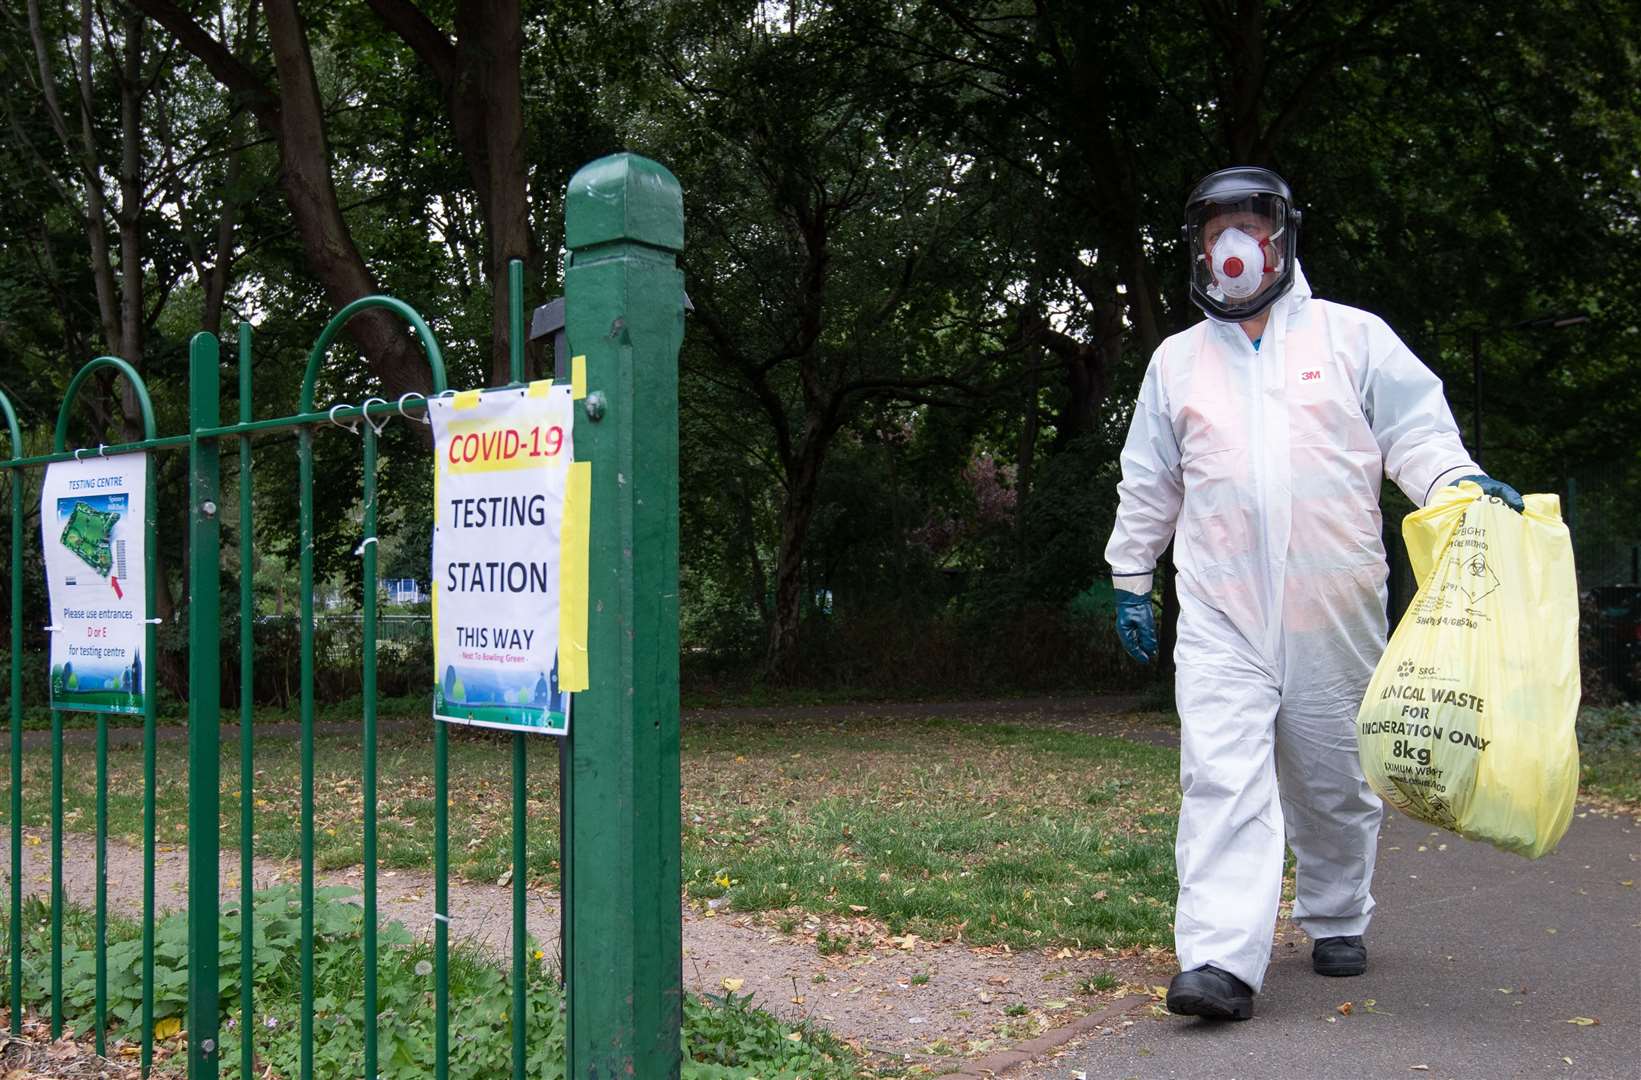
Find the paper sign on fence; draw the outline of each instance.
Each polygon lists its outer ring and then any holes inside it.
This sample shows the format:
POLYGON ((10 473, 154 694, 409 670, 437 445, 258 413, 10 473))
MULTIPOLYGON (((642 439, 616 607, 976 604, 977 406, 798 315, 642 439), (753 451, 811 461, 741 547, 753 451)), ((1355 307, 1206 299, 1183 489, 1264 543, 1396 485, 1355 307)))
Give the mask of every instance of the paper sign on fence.
POLYGON ((568 731, 570 695, 559 686, 560 567, 566 483, 573 454, 571 388, 537 383, 531 387, 472 392, 431 400, 429 412, 435 440, 435 524, 433 544, 432 592, 435 656, 434 714, 449 722, 561 735, 568 731))
POLYGON ((113 713, 143 712, 146 574, 145 529, 147 454, 138 453, 54 463, 46 468, 41 497, 42 538, 50 607, 50 700, 52 709, 113 713))

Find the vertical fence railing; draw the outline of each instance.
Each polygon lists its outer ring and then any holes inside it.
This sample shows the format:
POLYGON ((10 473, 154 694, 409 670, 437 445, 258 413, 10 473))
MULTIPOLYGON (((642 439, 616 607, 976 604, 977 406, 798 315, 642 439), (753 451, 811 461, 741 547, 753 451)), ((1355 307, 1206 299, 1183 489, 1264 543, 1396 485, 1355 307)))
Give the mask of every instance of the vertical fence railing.
MULTIPOLYGON (((22 817, 23 813, 22 732, 22 559, 23 470, 13 465, 6 470, 10 499, 10 544, 8 553, 10 566, 9 703, 10 741, 10 900, 8 924, 9 952, 9 1029, 14 1036, 22 1033, 22 817)), ((23 445, 15 411, 8 397, 0 391, 0 414, 4 420, 10 443, 10 456, 14 459, 22 457, 23 445)))
MULTIPOLYGON (((240 1006, 241 1080, 255 1076, 254 1015, 254 850, 252 841, 254 822, 254 727, 253 720, 255 603, 254 586, 252 440, 249 434, 238 436, 239 466, 239 549, 240 748, 240 1006)), ((253 421, 252 374, 252 333, 250 324, 242 321, 238 326, 238 416, 241 427, 253 421)))
MULTIPOLYGON (((513 1080, 525 1080, 528 1019, 526 985, 528 959, 527 954, 526 880, 527 864, 527 735, 516 731, 512 737, 512 1012, 511 1010, 513 1080)), ((508 290, 510 378, 512 386, 525 383, 525 347, 523 301, 523 263, 514 259, 509 265, 508 290)))

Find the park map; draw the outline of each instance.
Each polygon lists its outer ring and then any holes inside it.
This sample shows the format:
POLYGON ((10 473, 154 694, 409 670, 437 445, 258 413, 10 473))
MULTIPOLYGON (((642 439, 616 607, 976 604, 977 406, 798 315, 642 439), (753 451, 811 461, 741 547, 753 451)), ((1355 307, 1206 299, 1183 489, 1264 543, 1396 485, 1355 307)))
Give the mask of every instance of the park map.
POLYGON ((61 544, 102 576, 108 576, 113 566, 111 537, 114 527, 120 516, 117 512, 98 510, 81 501, 75 507, 61 537, 61 544))

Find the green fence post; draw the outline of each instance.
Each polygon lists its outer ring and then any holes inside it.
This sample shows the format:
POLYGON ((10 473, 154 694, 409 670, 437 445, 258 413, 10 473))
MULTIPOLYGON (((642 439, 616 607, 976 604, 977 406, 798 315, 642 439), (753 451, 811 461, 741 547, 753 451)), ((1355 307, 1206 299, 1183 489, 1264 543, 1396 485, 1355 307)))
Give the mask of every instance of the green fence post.
POLYGON ((189 636, 189 826, 188 949, 189 959, 188 1032, 189 1076, 192 1080, 214 1080, 218 1075, 219 969, 220 665, 220 443, 216 438, 200 438, 196 432, 220 425, 219 342, 214 335, 201 331, 190 341, 189 636))
POLYGON ((586 390, 575 419, 575 454, 592 467, 588 610, 589 689, 576 695, 569 798, 573 896, 567 906, 573 947, 568 980, 567 1077, 663 1079, 680 1075, 682 994, 678 689, 678 434, 677 359, 684 319, 683 281, 674 259, 683 246, 682 195, 677 181, 661 164, 623 153, 587 164, 570 180, 566 206, 566 331, 571 355, 585 355, 586 390))

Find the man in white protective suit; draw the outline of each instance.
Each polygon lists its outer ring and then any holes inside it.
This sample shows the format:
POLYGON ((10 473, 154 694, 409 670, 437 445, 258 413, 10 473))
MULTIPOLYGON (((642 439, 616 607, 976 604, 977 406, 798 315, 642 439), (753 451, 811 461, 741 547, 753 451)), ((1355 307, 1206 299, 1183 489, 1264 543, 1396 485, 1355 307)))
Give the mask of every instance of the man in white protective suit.
POLYGON ((1360 768, 1353 721, 1386 640, 1387 567, 1379 503, 1383 475, 1421 506, 1438 486, 1469 480, 1521 511, 1520 495, 1485 475, 1464 448, 1438 381, 1379 317, 1313 296, 1296 258, 1301 216, 1284 181, 1268 169, 1239 166, 1200 180, 1187 201, 1184 237, 1192 258, 1191 297, 1208 318, 1162 342, 1145 373, 1121 460, 1120 507, 1106 553, 1117 592, 1117 629, 1125 648, 1141 662, 1156 658, 1157 640, 1151 596, 1153 567, 1172 539, 1180 608, 1176 649, 1176 701, 1181 723, 1181 806, 1176 852, 1179 886, 1175 930, 1180 967, 1165 1000, 1173 1013, 1247 1020, 1269 963, 1287 840, 1297 858, 1294 918, 1313 941, 1313 968, 1322 975, 1359 975, 1367 968, 1363 937, 1374 905, 1370 888, 1382 808, 1360 768))

